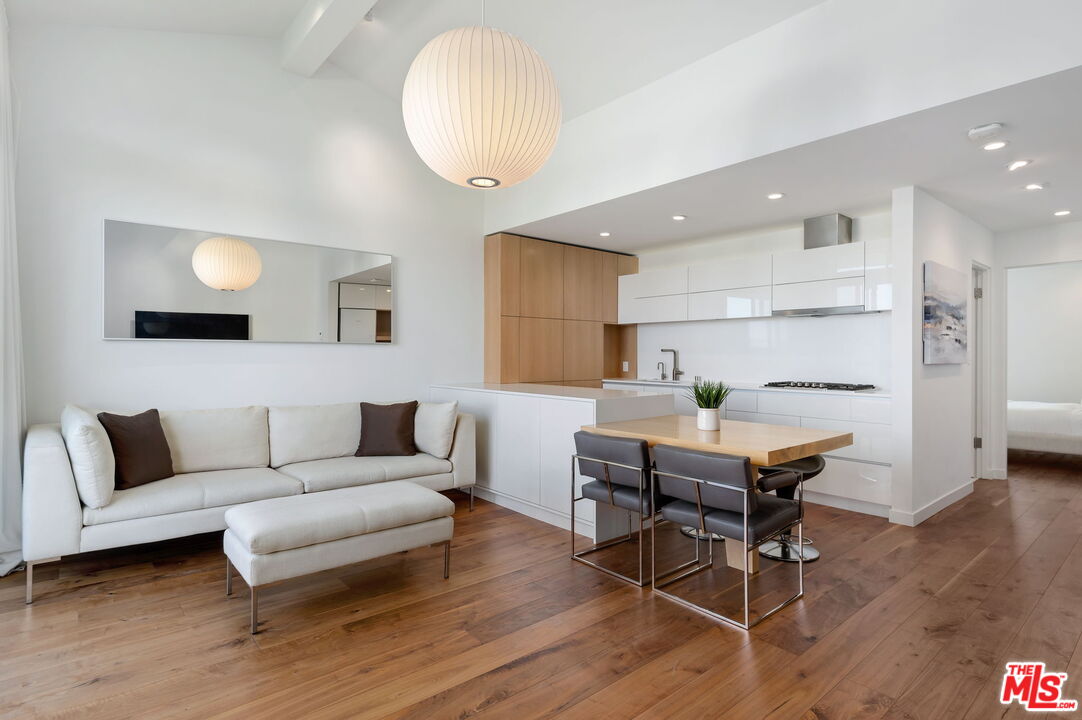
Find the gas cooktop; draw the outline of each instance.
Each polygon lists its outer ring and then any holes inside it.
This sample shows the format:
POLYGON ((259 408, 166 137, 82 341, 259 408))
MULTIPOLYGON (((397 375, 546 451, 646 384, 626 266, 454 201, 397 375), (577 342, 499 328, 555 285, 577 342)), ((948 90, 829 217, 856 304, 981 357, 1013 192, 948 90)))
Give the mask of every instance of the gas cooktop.
POLYGON ((816 389, 857 392, 876 389, 874 385, 868 384, 835 383, 829 382, 785 381, 766 382, 763 387, 776 388, 807 389, 816 389))

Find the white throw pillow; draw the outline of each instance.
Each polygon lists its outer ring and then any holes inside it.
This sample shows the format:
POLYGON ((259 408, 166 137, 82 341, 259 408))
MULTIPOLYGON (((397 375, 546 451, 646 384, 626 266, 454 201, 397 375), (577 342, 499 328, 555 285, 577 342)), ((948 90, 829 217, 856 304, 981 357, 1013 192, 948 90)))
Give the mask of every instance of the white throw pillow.
POLYGON ((104 507, 111 501, 115 484, 115 460, 108 435, 94 413, 78 406, 68 405, 63 410, 61 416, 61 430, 70 460, 79 496, 85 506, 96 509, 104 507))
POLYGON ((444 460, 449 456, 453 442, 454 432, 456 423, 458 402, 454 401, 444 403, 420 402, 415 415, 415 444, 419 450, 444 460))
POLYGON ((258 467, 268 467, 270 457, 267 407, 252 406, 237 408, 173 411, 164 411, 160 413, 162 427, 171 450, 174 472, 178 474, 218 470, 258 467))

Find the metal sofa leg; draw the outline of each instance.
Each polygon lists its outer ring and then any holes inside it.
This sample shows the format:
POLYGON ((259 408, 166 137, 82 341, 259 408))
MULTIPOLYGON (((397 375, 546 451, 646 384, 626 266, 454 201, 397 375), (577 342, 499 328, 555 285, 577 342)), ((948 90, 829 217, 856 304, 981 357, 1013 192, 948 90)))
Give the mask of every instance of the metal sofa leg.
POLYGON ((225 564, 226 574, 225 593, 227 597, 232 595, 232 589, 233 571, 231 563, 228 557, 226 557, 225 564))
POLYGON ((62 557, 54 557, 36 561, 30 561, 26 562, 25 575, 25 603, 29 605, 33 603, 33 569, 37 565, 60 561, 62 557))
POLYGON ((443 575, 444 579, 448 579, 450 570, 450 559, 451 541, 447 541, 444 545, 444 573, 443 575))
POLYGON ((250 599, 251 603, 250 608, 250 634, 254 635, 258 633, 258 591, 256 586, 250 586, 250 599))
POLYGON ((474 486, 469 486, 469 511, 473 513, 474 507, 474 486))

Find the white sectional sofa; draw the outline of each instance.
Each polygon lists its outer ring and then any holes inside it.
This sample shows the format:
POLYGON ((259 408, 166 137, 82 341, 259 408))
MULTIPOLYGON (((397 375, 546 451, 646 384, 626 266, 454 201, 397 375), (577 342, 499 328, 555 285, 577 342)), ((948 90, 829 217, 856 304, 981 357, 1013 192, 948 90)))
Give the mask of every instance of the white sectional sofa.
POLYGON ((27 564, 27 603, 32 600, 32 565, 73 554, 223 530, 225 512, 233 506, 265 499, 403 479, 434 490, 462 489, 471 493, 475 480, 475 423, 472 415, 457 413, 453 405, 421 402, 415 418, 415 437, 419 452, 413 456, 354 457, 360 436, 361 415, 359 403, 314 406, 242 408, 161 412, 161 424, 169 444, 175 476, 124 490, 112 490, 112 455, 107 436, 92 428, 94 413, 68 407, 60 424, 31 426, 26 439, 23 484, 23 554, 27 564))

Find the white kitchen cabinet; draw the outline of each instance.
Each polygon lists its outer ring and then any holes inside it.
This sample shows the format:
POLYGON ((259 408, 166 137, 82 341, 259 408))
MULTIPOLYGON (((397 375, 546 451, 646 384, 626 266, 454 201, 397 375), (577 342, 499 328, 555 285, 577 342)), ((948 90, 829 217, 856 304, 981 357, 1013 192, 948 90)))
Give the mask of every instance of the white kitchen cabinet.
POLYGON ((376 343, 376 310, 344 308, 339 310, 339 342, 346 343, 376 343))
POLYGON ((892 309, 892 267, 890 241, 886 239, 865 241, 865 310, 870 312, 875 311, 884 311, 892 309))
POLYGON ((825 309, 860 306, 864 305, 864 277, 849 278, 803 282, 773 286, 772 311, 825 309))
POLYGON ((687 312, 688 320, 734 319, 738 318, 767 317, 771 315, 771 286, 766 286, 698 292, 689 294, 687 312))
POLYGON ((688 290, 688 269, 686 265, 677 267, 646 271, 634 274, 623 275, 618 278, 618 285, 621 295, 633 298, 640 298, 669 295, 686 294, 688 290))
POLYGON ((826 394, 773 392, 760 392, 758 399, 758 412, 794 416, 844 420, 851 420, 851 398, 847 396, 826 394))
MULTIPOLYGON (((540 456, 539 479, 539 499, 540 505, 561 514, 569 514, 571 501, 570 478, 570 457, 575 452, 574 435, 567 430, 596 422, 593 403, 571 402, 555 399, 539 398, 539 450, 540 456)), ((576 509, 577 519, 589 523, 593 522, 594 503, 579 503, 576 509)), ((577 489, 593 478, 577 477, 577 489)))
POLYGON ((765 254, 698 263, 688 267, 688 292, 694 293, 771 285, 771 256, 765 254))
POLYGON ((800 427, 800 418, 786 415, 779 415, 731 410, 726 410, 726 419, 731 420, 776 425, 796 427, 800 427))
POLYGON ((393 293, 391 287, 386 287, 374 286, 375 298, 375 303, 376 309, 383 310, 392 310, 393 300, 393 293))
POLYGON ((831 451, 824 455, 890 465, 892 453, 892 434, 890 425, 817 418, 801 418, 801 427, 838 432, 848 432, 853 434, 853 445, 831 451))
POLYGON ((618 309, 618 322, 622 324, 684 321, 688 319, 688 294, 679 294, 633 298, 621 298, 618 309))
POLYGON ((881 506, 884 516, 891 503, 891 467, 871 464, 836 458, 827 458, 826 467, 820 475, 807 481, 804 486, 806 491, 870 503, 881 506))
POLYGON ((726 410, 752 412, 758 411, 758 392, 751 390, 732 390, 728 396, 724 405, 726 410))
POLYGON ((779 253, 773 254, 773 277, 772 281, 775 286, 783 284, 861 277, 865 275, 865 246, 863 242, 856 242, 804 250, 779 253))

